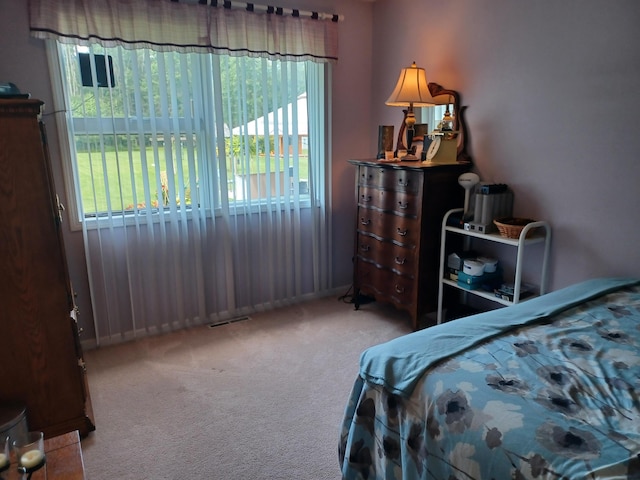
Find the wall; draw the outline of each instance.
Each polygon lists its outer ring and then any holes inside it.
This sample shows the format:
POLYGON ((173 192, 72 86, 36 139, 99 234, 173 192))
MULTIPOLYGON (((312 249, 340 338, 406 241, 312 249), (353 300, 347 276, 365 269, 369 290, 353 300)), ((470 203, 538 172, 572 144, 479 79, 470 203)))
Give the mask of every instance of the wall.
POLYGON ((640 3, 634 0, 580 0, 517 2, 510 0, 378 0, 374 5, 372 131, 378 124, 399 123, 402 113, 383 104, 395 85, 400 69, 413 61, 425 68, 429 80, 461 92, 471 135, 471 153, 481 180, 508 183, 515 192, 515 214, 547 220, 553 225, 551 284, 552 290, 589 277, 637 275, 640 258, 639 240, 640 164, 637 158, 640 145, 636 116, 640 108, 640 52, 637 29, 640 19, 640 3))
MULTIPOLYGON (((342 14, 346 19, 340 23, 340 60, 333 68, 332 82, 333 86, 332 112, 334 121, 330 132, 333 144, 331 173, 333 216, 334 221, 332 226, 333 244, 336 251, 332 261, 334 287, 343 287, 349 284, 352 276, 351 261, 353 242, 353 171, 346 159, 362 156, 371 142, 368 121, 370 114, 371 84, 361 80, 371 78, 372 64, 370 52, 372 32, 372 4, 357 0, 283 0, 276 2, 278 6, 342 14)), ((0 0, 0 81, 10 81, 16 84, 20 89, 45 102, 45 113, 51 112, 52 98, 44 42, 30 37, 28 29, 28 3, 23 0, 0 0)), ((92 318, 82 236, 81 232, 71 232, 67 225, 63 231, 70 269, 70 273, 80 310, 80 326, 85 330, 84 339, 94 338, 92 318)), ((55 185, 64 204, 67 194, 64 188, 56 127, 53 117, 45 115, 51 152, 55 185)))

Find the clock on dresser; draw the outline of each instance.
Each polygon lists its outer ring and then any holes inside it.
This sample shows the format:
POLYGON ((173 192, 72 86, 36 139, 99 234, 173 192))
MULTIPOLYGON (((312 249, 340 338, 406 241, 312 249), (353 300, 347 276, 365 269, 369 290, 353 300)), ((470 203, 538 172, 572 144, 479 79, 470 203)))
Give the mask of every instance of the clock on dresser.
POLYGON ((356 167, 355 186, 357 210, 355 230, 354 273, 354 307, 359 310, 361 295, 373 297, 376 301, 393 304, 397 308, 408 312, 414 331, 423 325, 422 316, 437 309, 440 236, 441 223, 445 213, 452 208, 460 207, 464 201, 464 191, 458 185, 458 176, 470 169, 471 163, 440 165, 417 162, 388 162, 371 159, 348 161, 356 167))

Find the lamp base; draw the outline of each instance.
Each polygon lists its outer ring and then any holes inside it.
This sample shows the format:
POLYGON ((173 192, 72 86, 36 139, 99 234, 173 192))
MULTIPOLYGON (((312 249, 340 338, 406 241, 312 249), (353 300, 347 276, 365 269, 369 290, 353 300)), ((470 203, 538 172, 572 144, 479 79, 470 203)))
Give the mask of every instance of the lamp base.
POLYGON ((416 155, 409 153, 407 155, 401 158, 400 157, 400 161, 418 161, 419 159, 416 155))

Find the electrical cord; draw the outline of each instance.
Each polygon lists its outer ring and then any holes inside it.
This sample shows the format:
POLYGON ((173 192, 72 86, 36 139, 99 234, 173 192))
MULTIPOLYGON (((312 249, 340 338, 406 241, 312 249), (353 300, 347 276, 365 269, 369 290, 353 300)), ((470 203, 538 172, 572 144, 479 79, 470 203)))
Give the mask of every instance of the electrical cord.
POLYGON ((338 298, 339 301, 343 301, 345 303, 353 304, 354 302, 354 297, 352 293, 351 295, 351 292, 353 288, 353 283, 348 289, 346 293, 338 298))
MULTIPOLYGON (((353 283, 344 295, 338 297, 338 301, 343 301, 344 303, 355 304, 356 302, 356 295, 351 293, 353 287, 353 283)), ((374 302, 375 298, 370 296, 357 293, 358 306, 374 302)))

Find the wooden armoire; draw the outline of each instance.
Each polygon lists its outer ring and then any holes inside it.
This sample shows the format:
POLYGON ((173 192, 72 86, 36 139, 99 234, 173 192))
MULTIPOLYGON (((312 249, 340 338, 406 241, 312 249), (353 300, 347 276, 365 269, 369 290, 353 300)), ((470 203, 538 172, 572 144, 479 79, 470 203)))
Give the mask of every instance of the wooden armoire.
POLYGON ((70 281, 61 231, 62 209, 55 193, 44 126, 41 120, 42 100, 16 98, 12 99, 0 98, 0 361, 0 403, 20 403, 26 407, 26 416, 29 429, 42 431, 49 437, 75 430, 84 435, 95 429, 84 363, 79 338, 73 293, 70 281))

